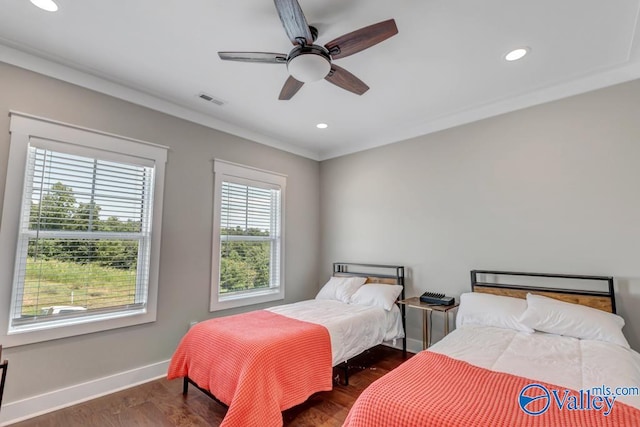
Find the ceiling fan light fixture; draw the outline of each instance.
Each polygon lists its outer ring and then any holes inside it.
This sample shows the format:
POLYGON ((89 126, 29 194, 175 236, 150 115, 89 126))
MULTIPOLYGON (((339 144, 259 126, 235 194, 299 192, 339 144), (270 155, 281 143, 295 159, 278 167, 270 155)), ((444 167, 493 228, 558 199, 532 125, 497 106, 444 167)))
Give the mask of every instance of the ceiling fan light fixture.
POLYGON ((331 70, 331 62, 328 52, 324 48, 314 45, 312 46, 299 46, 293 50, 289 56, 287 63, 287 67, 290 75, 297 80, 304 83, 314 82, 325 78, 331 70))
POLYGON ((511 51, 507 53, 504 57, 506 61, 515 61, 521 59, 526 55, 529 53, 530 49, 529 47, 521 47, 523 48, 518 48, 511 51))
POLYGON ((45 11, 54 12, 58 10, 58 5, 52 0, 30 0, 32 4, 33 4, 39 8, 45 10, 45 11))

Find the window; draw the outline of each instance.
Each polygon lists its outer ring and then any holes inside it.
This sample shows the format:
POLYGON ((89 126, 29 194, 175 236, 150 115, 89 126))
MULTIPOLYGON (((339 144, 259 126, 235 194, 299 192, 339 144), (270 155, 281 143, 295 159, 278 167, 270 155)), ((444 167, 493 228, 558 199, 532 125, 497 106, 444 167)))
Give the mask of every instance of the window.
POLYGON ((167 149, 159 146, 42 120, 12 113, 10 158, 5 195, 0 250, 13 260, 13 280, 7 329, 9 343, 15 345, 147 322, 155 320, 162 186, 167 149))
POLYGON ((284 295, 283 270, 283 213, 286 179, 283 175, 226 162, 216 159, 214 163, 215 180, 212 279, 211 311, 283 299, 284 295))

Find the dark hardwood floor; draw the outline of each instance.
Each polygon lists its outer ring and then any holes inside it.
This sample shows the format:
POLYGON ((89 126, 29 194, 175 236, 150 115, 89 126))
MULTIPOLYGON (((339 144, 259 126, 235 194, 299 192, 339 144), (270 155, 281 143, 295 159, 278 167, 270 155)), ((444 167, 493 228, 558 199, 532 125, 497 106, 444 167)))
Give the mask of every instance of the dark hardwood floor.
MULTIPOLYGON (((20 427, 131 426, 216 426, 220 424, 227 409, 190 385, 187 397, 182 396, 182 380, 159 379, 142 385, 18 423, 12 426, 20 427)), ((349 385, 334 384, 333 391, 316 393, 302 404, 283 412, 284 426, 341 426, 355 400, 368 385, 403 362, 402 351, 383 346, 377 346, 354 360, 349 376, 349 385)), ((334 369, 334 375, 343 375, 340 371, 334 369)), ((409 352, 407 357, 413 356, 409 352)))

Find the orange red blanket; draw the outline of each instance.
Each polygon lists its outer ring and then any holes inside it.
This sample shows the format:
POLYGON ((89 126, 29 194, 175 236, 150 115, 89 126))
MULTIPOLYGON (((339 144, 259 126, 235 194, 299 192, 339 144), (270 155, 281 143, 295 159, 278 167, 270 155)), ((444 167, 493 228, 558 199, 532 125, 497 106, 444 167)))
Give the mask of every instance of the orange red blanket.
MULTIPOLYGON (((564 392, 565 388, 535 381, 521 377, 480 368, 446 356, 428 351, 423 351, 373 383, 363 392, 353 405, 344 423, 345 427, 406 426, 436 427, 459 426, 520 426, 524 427, 585 426, 640 426, 640 410, 616 401, 612 405, 611 412, 605 417, 604 411, 595 409, 577 410, 570 402, 578 403, 578 391, 564 392), (552 393, 548 409, 539 415, 529 415, 520 408, 519 396, 524 387, 534 382, 551 390, 558 390, 558 396, 563 403, 563 410, 557 406, 552 393)), ((530 412, 540 412, 548 401, 544 397, 524 405, 530 412)), ((524 394, 531 397, 540 396, 541 389, 531 389, 524 394)))
POLYGON ((183 338, 173 356, 168 371, 168 378, 173 379, 187 376, 201 387, 209 391, 229 407, 221 426, 282 426, 282 411, 303 402, 312 394, 319 391, 332 390, 332 357, 329 333, 324 326, 293 319, 264 310, 241 314, 213 319, 196 324, 183 338))

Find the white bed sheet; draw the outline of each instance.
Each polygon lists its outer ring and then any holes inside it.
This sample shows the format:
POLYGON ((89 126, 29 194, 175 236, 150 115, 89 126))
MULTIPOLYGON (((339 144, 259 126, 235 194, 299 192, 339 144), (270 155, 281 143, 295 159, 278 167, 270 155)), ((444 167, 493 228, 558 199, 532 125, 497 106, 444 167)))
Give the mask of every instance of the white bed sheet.
MULTIPOLYGON (((640 355, 636 352, 613 344, 591 340, 583 340, 562 336, 537 332, 532 334, 500 328, 468 325, 464 325, 451 333, 428 349, 490 370, 512 374, 576 390, 584 390, 605 385, 609 387, 640 387, 640 355)), ((615 399, 640 409, 640 396, 619 396, 615 399)))
POLYGON ((300 320, 318 324, 325 326, 329 332, 331 340, 333 366, 345 361, 382 342, 404 337, 400 312, 399 308, 395 304, 391 311, 387 311, 380 307, 376 307, 348 304, 334 300, 306 300, 300 302, 273 307, 266 309, 275 313, 300 320))

